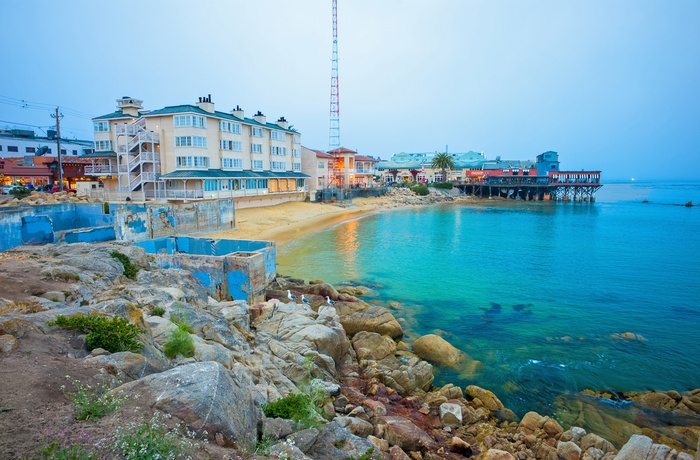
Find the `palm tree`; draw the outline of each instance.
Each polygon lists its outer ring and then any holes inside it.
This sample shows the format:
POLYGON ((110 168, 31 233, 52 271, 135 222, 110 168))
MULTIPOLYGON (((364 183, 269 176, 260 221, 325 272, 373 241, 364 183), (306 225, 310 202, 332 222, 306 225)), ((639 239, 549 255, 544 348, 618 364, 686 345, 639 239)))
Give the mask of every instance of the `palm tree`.
POLYGON ((447 178, 446 171, 451 170, 455 168, 453 157, 446 153, 438 153, 433 159, 431 164, 431 168, 436 169, 441 169, 442 171, 443 182, 447 182, 447 178))

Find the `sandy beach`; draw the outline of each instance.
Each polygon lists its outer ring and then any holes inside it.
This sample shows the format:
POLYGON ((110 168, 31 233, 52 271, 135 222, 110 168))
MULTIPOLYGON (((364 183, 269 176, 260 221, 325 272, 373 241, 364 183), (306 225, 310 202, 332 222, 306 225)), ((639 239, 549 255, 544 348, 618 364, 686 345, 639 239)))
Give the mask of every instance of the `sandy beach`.
POLYGON ((274 241, 279 247, 303 235, 324 229, 342 222, 360 217, 391 208, 396 208, 406 206, 389 196, 384 197, 354 198, 351 206, 343 207, 334 204, 305 202, 289 202, 273 206, 235 210, 235 229, 210 234, 206 236, 215 238, 246 239, 274 241))

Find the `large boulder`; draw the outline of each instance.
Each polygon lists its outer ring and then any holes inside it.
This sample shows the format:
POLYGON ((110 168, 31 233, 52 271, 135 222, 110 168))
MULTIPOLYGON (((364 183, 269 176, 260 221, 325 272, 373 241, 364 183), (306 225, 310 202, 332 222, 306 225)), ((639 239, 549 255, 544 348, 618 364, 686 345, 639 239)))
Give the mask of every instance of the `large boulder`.
POLYGON ((136 380, 152 374, 163 372, 169 367, 165 362, 147 358, 141 354, 129 352, 120 352, 111 354, 87 357, 84 361, 88 364, 93 365, 106 369, 111 374, 121 374, 131 380, 136 380))
POLYGON ((434 364, 446 366, 454 366, 459 362, 462 356, 462 352, 456 348, 439 336, 434 334, 428 334, 419 338, 414 342, 412 347, 415 353, 421 358, 434 364))
POLYGON ((361 331, 375 332, 381 335, 386 335, 394 339, 399 339, 404 335, 401 326, 392 314, 385 307, 373 306, 365 310, 354 311, 344 316, 339 308, 338 312, 341 316, 341 322, 347 334, 352 336, 361 331))
POLYGON ((111 391, 123 391, 127 394, 139 394, 139 405, 171 414, 184 422, 194 431, 207 433, 212 440, 219 432, 228 446, 235 442, 245 443, 258 438, 257 428, 262 414, 257 401, 259 397, 253 390, 254 386, 252 379, 246 370, 239 365, 233 375, 220 364, 215 362, 202 362, 182 366, 157 374, 153 374, 132 382, 124 384, 111 391))
MULTIPOLYGON (((465 390, 465 394, 467 398, 472 400, 477 399, 489 410, 494 411, 504 409, 504 406, 494 393, 490 391, 474 385, 468 385, 465 390)), ((541 418, 538 413, 532 412, 527 414, 523 419, 522 426, 528 416, 533 418, 536 416, 541 418)), ((542 424, 536 427, 541 428, 542 424)), ((539 425, 539 420, 537 422, 539 425)))
POLYGON ((387 440, 390 445, 396 445, 405 451, 437 450, 437 442, 427 433, 414 424, 412 421, 407 418, 399 416, 383 416, 378 418, 376 425, 384 434, 383 438, 387 440))
POLYGON ((351 458, 360 458, 370 449, 374 448, 374 444, 369 440, 356 436, 346 429, 341 427, 336 422, 331 422, 322 428, 313 446, 305 453, 315 460, 347 460, 351 458))
POLYGON ((352 345, 359 360, 365 359, 380 360, 388 356, 393 355, 396 350, 396 342, 388 336, 383 336, 374 332, 360 331, 352 339, 352 345))

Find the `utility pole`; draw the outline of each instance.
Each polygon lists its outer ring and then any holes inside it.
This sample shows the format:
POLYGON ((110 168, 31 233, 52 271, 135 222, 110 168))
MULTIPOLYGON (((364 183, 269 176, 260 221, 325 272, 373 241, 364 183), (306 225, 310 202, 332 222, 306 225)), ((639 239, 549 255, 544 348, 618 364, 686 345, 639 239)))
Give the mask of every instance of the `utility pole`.
POLYGON ((55 110, 55 115, 51 115, 56 121, 57 150, 58 158, 59 179, 59 183, 60 191, 64 191, 63 184, 62 157, 61 153, 60 136, 60 119, 62 115, 59 115, 59 109, 57 106, 55 110))

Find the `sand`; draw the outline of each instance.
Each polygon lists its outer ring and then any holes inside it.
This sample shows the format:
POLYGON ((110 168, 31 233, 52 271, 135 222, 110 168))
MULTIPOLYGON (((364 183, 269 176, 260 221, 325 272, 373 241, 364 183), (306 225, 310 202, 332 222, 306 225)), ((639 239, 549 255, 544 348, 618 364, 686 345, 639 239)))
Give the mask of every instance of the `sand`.
POLYGON ((388 197, 353 198, 351 206, 343 207, 334 204, 303 202, 289 202, 273 206, 241 209, 235 211, 235 229, 216 233, 208 234, 207 237, 226 239, 259 240, 276 242, 278 248, 301 236, 328 228, 339 223, 371 214, 385 209, 401 207, 395 201, 388 197))

